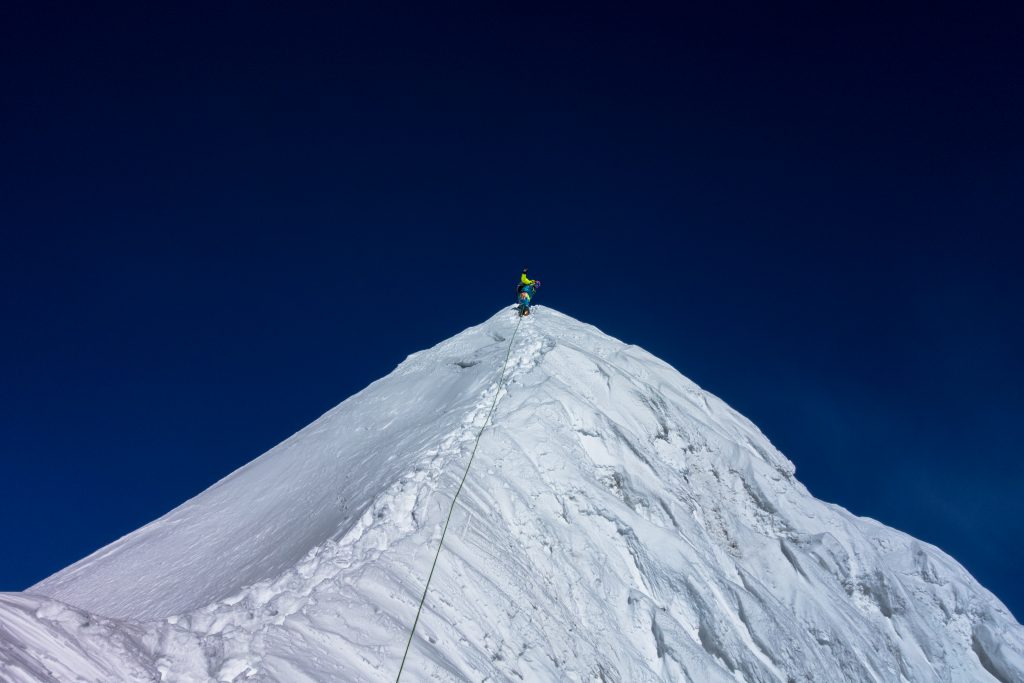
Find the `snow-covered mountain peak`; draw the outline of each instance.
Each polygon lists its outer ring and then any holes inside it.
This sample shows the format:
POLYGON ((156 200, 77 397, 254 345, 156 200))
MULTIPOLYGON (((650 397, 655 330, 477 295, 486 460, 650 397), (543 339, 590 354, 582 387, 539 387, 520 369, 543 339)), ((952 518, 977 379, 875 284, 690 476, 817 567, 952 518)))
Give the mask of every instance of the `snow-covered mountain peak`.
POLYGON ((1024 630, 995 598, 938 548, 814 498, 795 478, 793 466, 754 425, 657 358, 551 309, 521 320, 507 310, 409 359, 290 438, 170 513, 20 594, 0 595, 0 672, 14 680, 118 680, 237 681, 393 681, 452 500, 475 445, 478 450, 454 511, 402 680, 651 681, 1024 681, 1024 630))

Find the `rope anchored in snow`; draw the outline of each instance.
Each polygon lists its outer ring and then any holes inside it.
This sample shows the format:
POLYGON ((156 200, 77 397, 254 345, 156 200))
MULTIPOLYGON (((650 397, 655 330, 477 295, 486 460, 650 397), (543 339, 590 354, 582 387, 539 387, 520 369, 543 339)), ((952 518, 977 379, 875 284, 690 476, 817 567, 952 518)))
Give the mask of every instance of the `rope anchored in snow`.
POLYGON ((512 346, 523 317, 519 317, 511 339, 501 371, 492 404, 476 438, 471 455, 462 478, 453 498, 438 546, 416 614, 405 649, 396 679, 396 683, 400 681, 404 667, 425 601, 436 565, 444 542, 445 536, 459 496, 467 478, 483 433, 495 409, 500 393, 511 352, 512 346))

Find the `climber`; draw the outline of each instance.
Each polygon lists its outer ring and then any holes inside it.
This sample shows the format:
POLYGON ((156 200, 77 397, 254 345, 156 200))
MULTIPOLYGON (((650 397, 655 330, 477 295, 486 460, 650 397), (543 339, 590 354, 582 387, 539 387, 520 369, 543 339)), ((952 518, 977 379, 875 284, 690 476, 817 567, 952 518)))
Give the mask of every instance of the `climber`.
POLYGON ((526 272, 530 268, 523 268, 522 273, 519 277, 519 287, 516 288, 515 292, 517 295, 522 293, 522 289, 528 285, 541 284, 541 280, 531 280, 526 276, 526 272))
POLYGON ((540 280, 533 280, 528 277, 528 269, 524 268, 521 275, 520 283, 517 288, 518 307, 517 308, 520 316, 526 316, 530 314, 530 309, 531 301, 537 290, 541 284, 540 280))

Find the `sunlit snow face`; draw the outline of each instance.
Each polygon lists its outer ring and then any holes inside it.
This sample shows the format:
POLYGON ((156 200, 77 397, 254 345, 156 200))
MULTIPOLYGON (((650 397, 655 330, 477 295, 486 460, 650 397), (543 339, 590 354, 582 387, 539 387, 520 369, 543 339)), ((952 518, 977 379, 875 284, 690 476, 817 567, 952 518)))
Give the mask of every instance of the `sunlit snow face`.
POLYGON ((271 450, 173 511, 34 587, 34 594, 0 597, 0 646, 0 665, 62 667, 104 680, 130 680, 141 670, 173 680, 391 680, 397 669, 443 528, 450 522, 405 669, 413 679, 579 680, 873 680, 898 671, 904 680, 978 680, 1019 677, 1023 637, 1013 618, 950 557, 906 535, 814 499, 795 479, 793 467, 749 421, 651 355, 546 307, 523 321, 510 306, 486 322, 420 353, 271 450), (10 652, 44 653, 27 665, 10 652))

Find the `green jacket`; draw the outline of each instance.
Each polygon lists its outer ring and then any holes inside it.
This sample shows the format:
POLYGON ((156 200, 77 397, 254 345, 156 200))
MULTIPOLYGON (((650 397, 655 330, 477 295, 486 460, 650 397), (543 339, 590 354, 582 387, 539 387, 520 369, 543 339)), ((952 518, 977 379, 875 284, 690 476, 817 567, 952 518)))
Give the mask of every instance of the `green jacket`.
POLYGON ((521 273, 521 284, 526 285, 532 285, 536 282, 535 281, 528 278, 527 277, 525 273, 521 273))

